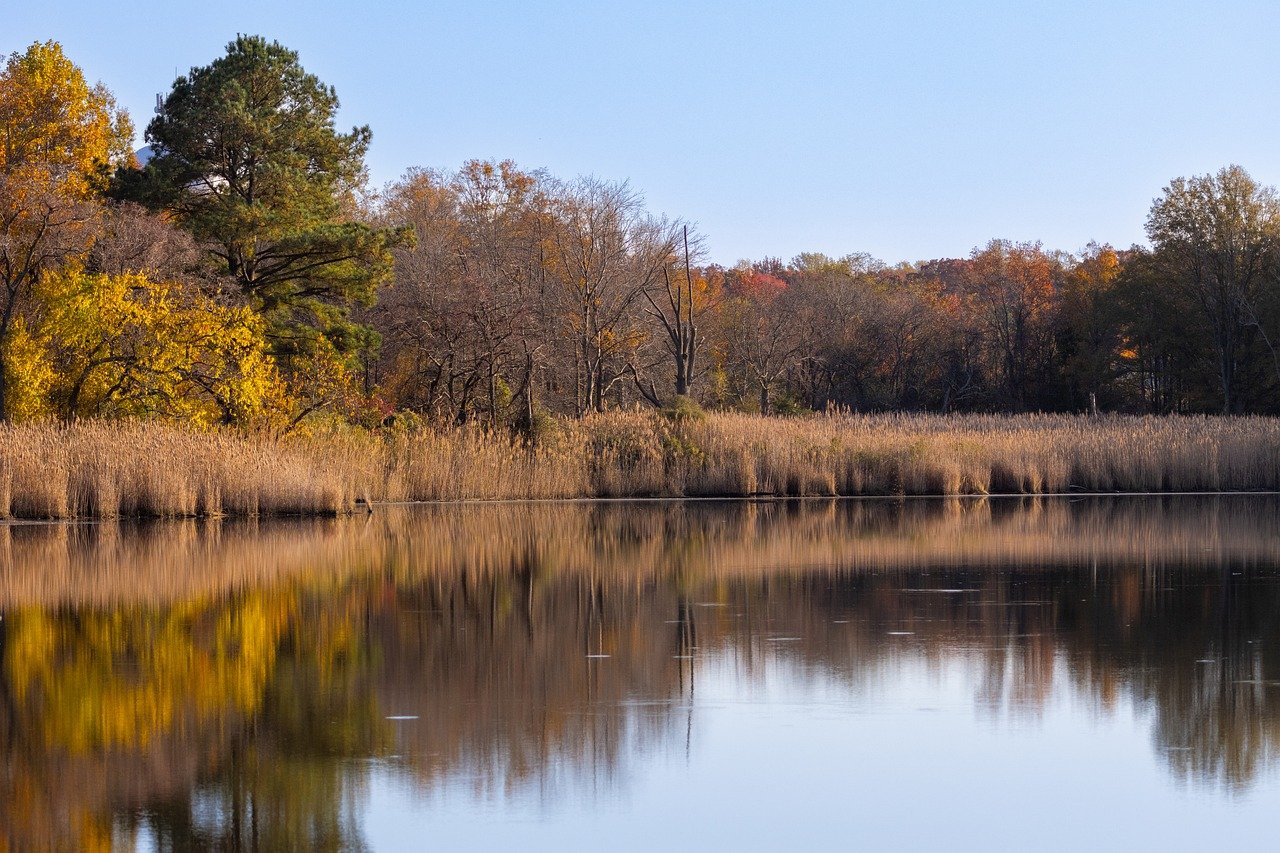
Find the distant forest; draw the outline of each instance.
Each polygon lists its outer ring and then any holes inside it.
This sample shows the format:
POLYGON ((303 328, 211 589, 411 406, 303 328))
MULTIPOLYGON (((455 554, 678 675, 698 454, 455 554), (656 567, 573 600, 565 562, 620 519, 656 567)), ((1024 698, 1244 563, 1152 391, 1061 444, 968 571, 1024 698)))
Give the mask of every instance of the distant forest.
POLYGON ((890 265, 859 253, 836 258, 814 253, 721 266, 707 262, 706 237, 685 220, 652 214, 628 184, 589 178, 566 180, 508 162, 471 161, 452 172, 413 168, 387 188, 369 188, 365 164, 370 128, 336 129, 337 94, 303 69, 295 52, 259 37, 240 36, 214 61, 177 78, 146 130, 145 158, 131 152, 134 128, 105 86, 89 84, 55 41, 10 55, 0 71, 0 419, 141 417, 286 430, 336 422, 373 426, 399 419, 528 427, 545 414, 580 416, 605 409, 670 406, 688 397, 709 408, 780 414, 828 410, 1276 413, 1280 402, 1280 200, 1239 166, 1170 182, 1153 202, 1146 223, 1150 247, 1094 244, 1072 253, 997 238, 964 257, 890 265))
POLYGON ((1259 186, 1240 168, 1171 183, 1152 207, 1148 228, 1154 249, 1091 245, 1077 254, 1047 250, 1039 244, 993 240, 963 258, 888 265, 863 254, 834 258, 817 253, 722 266, 699 264, 700 237, 678 222, 649 216, 626 187, 586 180, 568 184, 506 164, 471 163, 455 174, 414 172, 385 192, 380 213, 388 223, 413 225, 419 243, 396 249, 396 284, 368 317, 385 342, 372 367, 376 384, 403 406, 455 419, 500 414, 510 395, 534 394, 541 403, 566 414, 637 402, 660 405, 676 394, 690 394, 707 406, 784 413, 838 406, 858 410, 996 411, 1273 412, 1280 371, 1273 345, 1280 326, 1280 213, 1272 189, 1259 186))

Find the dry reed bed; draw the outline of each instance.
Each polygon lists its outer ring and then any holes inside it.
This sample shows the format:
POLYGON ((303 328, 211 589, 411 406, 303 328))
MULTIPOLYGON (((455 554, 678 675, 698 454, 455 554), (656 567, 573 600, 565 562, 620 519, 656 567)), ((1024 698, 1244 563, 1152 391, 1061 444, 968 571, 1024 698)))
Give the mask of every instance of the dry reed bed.
POLYGON ((1280 489, 1280 418, 1008 416, 842 415, 784 419, 732 414, 676 419, 654 413, 630 412, 551 422, 534 441, 475 429, 379 434, 346 433, 287 439, 141 423, 36 424, 0 427, 0 517, 26 519, 339 514, 353 510, 359 501, 427 501, 606 497, 939 495, 1034 494, 1069 492, 1263 491, 1280 489))
POLYGON ((505 438, 488 438, 477 432, 434 433, 397 439, 383 447, 389 475, 378 493, 388 500, 433 500, 598 497, 983 495, 1100 492, 1269 491, 1280 488, 1280 418, 1009 416, 847 415, 784 419, 719 413, 681 422, 650 413, 615 413, 574 421, 558 421, 529 448, 505 438))
POLYGON ((330 446, 272 441, 228 432, 208 432, 156 424, 91 422, 63 426, 47 424, 0 427, 0 518, 34 519, 205 516, 276 514, 334 514, 351 509, 357 485, 347 477, 354 461, 342 455, 352 449, 334 441, 330 446))

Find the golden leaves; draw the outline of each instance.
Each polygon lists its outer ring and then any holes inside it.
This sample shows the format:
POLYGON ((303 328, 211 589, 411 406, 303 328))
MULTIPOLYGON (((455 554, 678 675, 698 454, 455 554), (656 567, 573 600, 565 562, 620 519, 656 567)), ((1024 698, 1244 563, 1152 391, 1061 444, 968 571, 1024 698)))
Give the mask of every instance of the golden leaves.
POLYGON ((66 57, 57 41, 32 44, 24 54, 11 54, 0 76, 0 173, 9 176, 22 174, 73 198, 87 197, 110 164, 128 155, 134 130, 126 113, 118 108, 111 93, 101 85, 90 86, 79 68, 66 57))

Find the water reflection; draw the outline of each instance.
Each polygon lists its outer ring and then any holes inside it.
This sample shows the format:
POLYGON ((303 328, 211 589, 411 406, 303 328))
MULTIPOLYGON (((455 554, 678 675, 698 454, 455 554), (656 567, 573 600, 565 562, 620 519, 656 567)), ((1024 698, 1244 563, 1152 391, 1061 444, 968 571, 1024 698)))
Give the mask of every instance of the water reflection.
POLYGON ((1150 746, 1171 781, 1230 793, 1270 779, 1280 741, 1280 502, 1270 497, 1081 500, 512 505, 388 509, 366 518, 284 523, 16 526, 0 528, 0 823, 10 847, 105 847, 147 840, 164 847, 359 848, 376 781, 389 774, 425 804, 456 794, 498 804, 524 798, 550 805, 623 797, 636 764, 653 755, 687 756, 699 737, 701 695, 749 695, 785 672, 787 700, 802 706, 817 688, 876 707, 908 681, 958 671, 979 718, 1033 721, 1066 695, 1088 718, 1133 706, 1150 715, 1150 746))

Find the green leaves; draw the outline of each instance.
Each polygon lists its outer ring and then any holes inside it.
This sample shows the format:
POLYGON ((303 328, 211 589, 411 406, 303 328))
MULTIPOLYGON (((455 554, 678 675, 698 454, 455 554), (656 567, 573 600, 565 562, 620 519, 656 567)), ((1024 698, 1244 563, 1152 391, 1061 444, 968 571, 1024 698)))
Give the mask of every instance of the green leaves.
POLYGON ((156 155, 143 172, 121 175, 118 185, 123 193, 174 213, 239 288, 252 308, 265 319, 274 354, 287 370, 290 358, 316 348, 305 343, 321 336, 338 356, 349 356, 371 339, 349 319, 351 306, 371 304, 392 271, 389 249, 413 237, 408 229, 378 229, 349 218, 355 195, 365 180, 364 156, 372 136, 367 126, 342 134, 334 128, 339 101, 334 89, 303 69, 296 52, 257 36, 241 36, 229 44, 226 55, 179 78, 146 133, 156 155))

